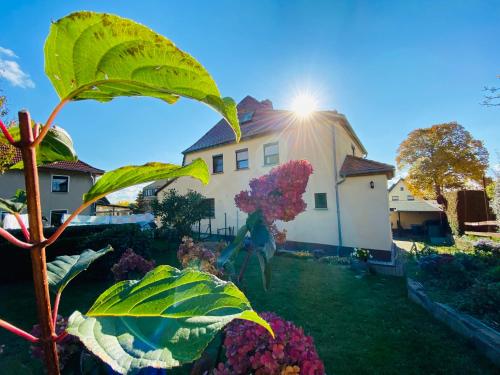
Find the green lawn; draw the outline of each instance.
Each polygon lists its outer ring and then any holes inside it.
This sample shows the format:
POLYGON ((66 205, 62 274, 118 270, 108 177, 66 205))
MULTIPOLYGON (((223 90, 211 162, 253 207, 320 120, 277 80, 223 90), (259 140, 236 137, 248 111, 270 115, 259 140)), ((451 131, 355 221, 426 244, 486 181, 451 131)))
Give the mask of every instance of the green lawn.
MULTIPOLYGON (((263 293, 257 262, 253 262, 247 272, 244 290, 257 311, 273 311, 303 327, 306 333, 314 337, 319 353, 325 364, 328 374, 494 374, 495 368, 462 339, 434 320, 430 315, 407 299, 404 279, 379 276, 370 276, 360 279, 347 267, 285 257, 277 257, 272 260, 273 274, 271 290, 263 293)), ((0 317, 8 319, 25 328, 35 319, 30 284, 0 285, 0 317)), ((8 333, 0 332, 0 345, 5 344, 4 354, 0 354, 0 375, 15 370, 16 374, 40 374, 40 368, 35 366, 27 354, 27 344, 8 333)), ((84 311, 88 308, 95 297, 107 285, 101 284, 82 284, 74 283, 64 294, 60 312, 67 314, 77 308, 84 311)), ((158 243, 155 252, 156 261, 176 265, 175 253, 162 250, 167 247, 158 243)))

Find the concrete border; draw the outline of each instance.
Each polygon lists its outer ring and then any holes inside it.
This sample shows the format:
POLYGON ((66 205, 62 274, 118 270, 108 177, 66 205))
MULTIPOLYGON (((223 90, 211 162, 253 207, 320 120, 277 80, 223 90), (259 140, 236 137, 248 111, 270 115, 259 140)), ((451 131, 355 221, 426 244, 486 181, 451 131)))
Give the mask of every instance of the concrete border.
POLYGON ((408 277, 407 282, 408 296, 411 300, 420 305, 438 320, 444 323, 456 332, 468 339, 478 350, 495 364, 500 367, 500 332, 488 326, 472 316, 457 311, 447 305, 432 301, 427 295, 422 284, 408 277))

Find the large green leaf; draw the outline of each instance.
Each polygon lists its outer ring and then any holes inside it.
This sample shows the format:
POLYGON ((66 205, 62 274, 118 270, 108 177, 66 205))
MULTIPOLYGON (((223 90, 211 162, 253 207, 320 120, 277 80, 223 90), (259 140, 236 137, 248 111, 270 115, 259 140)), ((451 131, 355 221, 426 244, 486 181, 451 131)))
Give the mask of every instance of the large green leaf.
POLYGON ((77 100, 90 99, 101 101, 108 101, 119 96, 151 96, 173 104, 180 96, 203 102, 219 112, 229 123, 239 141, 240 131, 235 102, 229 98, 222 98, 215 82, 202 65, 190 55, 177 48, 171 41, 140 24, 114 15, 90 12, 75 12, 53 23, 45 45, 45 71, 61 99, 77 100))
MULTIPOLYGON (((50 128, 46 135, 39 146, 37 146, 37 165, 44 165, 60 161, 74 161, 78 160, 73 145, 73 141, 67 132, 61 127, 53 126, 55 127, 50 128)), ((18 126, 8 128, 15 141, 20 141, 20 130, 18 126)), ((22 160, 9 167, 9 169, 23 169, 23 162, 22 160)), ((4 137, 4 135, 0 133, 0 137, 4 137)))
POLYGON ((210 177, 207 165, 203 159, 199 158, 194 160, 193 162, 185 166, 180 166, 156 162, 148 163, 141 166, 130 166, 122 167, 112 171, 107 172, 100 177, 95 184, 83 197, 84 202, 89 202, 97 198, 121 189, 142 183, 164 179, 170 179, 185 176, 189 176, 199 180, 206 185, 210 177))
POLYGON ((52 292, 60 294, 70 281, 80 273, 84 271, 96 260, 107 253, 114 250, 110 245, 98 251, 95 251, 88 249, 83 252, 79 255, 65 256, 59 256, 53 261, 47 264, 48 281, 52 292))
POLYGON ((170 266, 160 266, 149 272, 141 281, 123 281, 112 286, 99 297, 85 316, 77 311, 70 316, 67 331, 71 334, 76 335, 85 346, 119 373, 134 374, 144 367, 171 368, 196 360, 214 337, 224 326, 234 319, 243 319, 252 321, 264 327, 272 334, 272 330, 268 323, 258 316, 243 293, 232 283, 223 281, 212 275, 188 268, 181 271, 170 266))
POLYGON ((23 189, 18 189, 13 197, 9 199, 0 198, 0 210, 13 214, 22 212, 26 206, 26 193, 23 189))

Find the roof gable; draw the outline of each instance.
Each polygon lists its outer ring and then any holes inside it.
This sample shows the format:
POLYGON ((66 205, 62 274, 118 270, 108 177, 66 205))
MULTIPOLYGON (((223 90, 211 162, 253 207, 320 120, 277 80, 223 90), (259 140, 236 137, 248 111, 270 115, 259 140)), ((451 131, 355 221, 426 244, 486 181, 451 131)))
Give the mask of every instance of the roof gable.
MULTIPOLYGON (((240 122, 240 126, 243 140, 253 137, 282 131, 296 123, 304 121, 305 120, 298 119, 294 112, 285 110, 275 110, 270 100, 259 101, 250 96, 246 96, 237 106, 240 122), (253 113, 248 117, 243 114, 253 113)), ((235 137, 233 132, 226 120, 222 119, 196 142, 184 151, 183 155, 201 150, 235 142, 235 137)), ((363 146, 345 117, 335 111, 315 111, 307 121, 314 123, 340 123, 365 154, 366 150, 363 146)))

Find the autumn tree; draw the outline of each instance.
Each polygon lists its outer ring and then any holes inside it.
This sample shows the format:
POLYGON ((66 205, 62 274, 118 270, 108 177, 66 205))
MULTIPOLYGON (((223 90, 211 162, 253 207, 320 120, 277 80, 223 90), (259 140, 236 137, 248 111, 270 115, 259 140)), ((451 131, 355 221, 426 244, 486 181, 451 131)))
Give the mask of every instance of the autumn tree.
MULTIPOLYGON (((0 174, 7 170, 11 166, 13 158, 15 157, 15 147, 11 145, 7 142, 2 142, 2 138, 0 138, 0 174)), ((6 104, 6 98, 4 95, 0 95, 0 118, 6 116, 8 112, 6 104)))
POLYGON ((412 131, 404 141, 399 145, 396 161, 399 169, 408 171, 408 176, 404 179, 413 195, 441 200, 443 191, 464 188, 468 182, 480 183, 488 167, 488 152, 481 141, 474 139, 471 134, 456 122, 450 122, 412 131))

